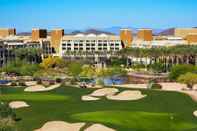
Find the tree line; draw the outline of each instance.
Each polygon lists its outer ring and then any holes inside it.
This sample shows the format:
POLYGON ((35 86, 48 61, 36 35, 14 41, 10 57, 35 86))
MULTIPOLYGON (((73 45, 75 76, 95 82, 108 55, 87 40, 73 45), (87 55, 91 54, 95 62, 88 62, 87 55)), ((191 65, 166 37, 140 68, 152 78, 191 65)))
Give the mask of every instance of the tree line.
POLYGON ((197 65, 197 45, 179 45, 177 46, 168 47, 150 48, 127 48, 123 49, 119 52, 118 52, 120 57, 130 59, 131 61, 135 58, 139 58, 142 63, 143 60, 141 59, 145 59, 145 63, 146 64, 162 63, 163 64, 166 71, 168 71, 173 65, 182 64, 188 64, 197 65), (150 63, 146 63, 148 60, 149 62, 150 63))

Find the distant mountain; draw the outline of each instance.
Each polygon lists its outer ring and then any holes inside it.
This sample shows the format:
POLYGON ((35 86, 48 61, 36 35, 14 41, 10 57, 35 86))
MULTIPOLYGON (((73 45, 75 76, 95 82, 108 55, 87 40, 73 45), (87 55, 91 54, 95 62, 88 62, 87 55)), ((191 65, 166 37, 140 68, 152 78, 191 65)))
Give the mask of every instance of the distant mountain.
POLYGON ((94 29, 89 29, 84 32, 87 34, 91 34, 89 33, 98 34, 102 34, 102 33, 111 35, 115 33, 107 31, 106 31, 94 29))
MULTIPOLYGON (((102 29, 101 30, 113 33, 117 35, 121 34, 120 33, 120 29, 124 28, 119 26, 113 26, 115 27, 111 27, 102 29)), ((138 31, 138 29, 139 29, 141 28, 130 27, 126 27, 130 29, 131 29, 134 35, 136 35, 138 31)), ((153 29, 153 34, 156 35, 162 31, 164 30, 162 29, 153 29)))
POLYGON ((167 36, 174 35, 175 31, 175 28, 171 28, 164 30, 159 33, 158 34, 158 35, 162 35, 167 36))
POLYGON ((31 36, 31 32, 21 32, 16 34, 19 36, 31 36))
MULTIPOLYGON (((113 33, 114 34, 119 35, 120 33, 120 29, 124 28, 123 27, 117 26, 112 26, 114 27, 105 28, 101 29, 101 30, 113 33)), ((137 32, 137 28, 131 27, 126 27, 132 30, 135 35, 137 32)))
MULTIPOLYGON (((92 28, 83 30, 79 30, 65 29, 64 31, 65 35, 75 35, 80 33, 87 34, 93 33, 94 34, 100 34, 105 33, 103 34, 108 34, 113 35, 111 34, 119 35, 120 33, 120 29, 124 28, 120 26, 112 26, 114 27, 102 28, 92 28)), ((153 34, 156 35, 173 35, 174 33, 174 28, 169 28, 171 29, 164 29, 166 30, 160 29, 153 29, 153 34)), ((30 36, 31 34, 31 32, 20 32, 22 33, 17 33, 17 35, 22 36, 30 36)), ((130 29, 131 29, 134 35, 138 34, 137 33, 139 28, 130 27, 126 27, 130 29)), ((48 35, 52 34, 51 33, 51 31, 48 31, 48 35)), ((197 28, 197 27, 195 27, 193 28, 197 28)))
POLYGON ((96 29, 88 29, 84 31, 78 30, 72 32, 67 34, 68 35, 75 35, 80 33, 85 34, 91 34, 92 33, 98 35, 99 34, 103 34, 101 33, 112 35, 113 33, 106 31, 104 31, 96 29))

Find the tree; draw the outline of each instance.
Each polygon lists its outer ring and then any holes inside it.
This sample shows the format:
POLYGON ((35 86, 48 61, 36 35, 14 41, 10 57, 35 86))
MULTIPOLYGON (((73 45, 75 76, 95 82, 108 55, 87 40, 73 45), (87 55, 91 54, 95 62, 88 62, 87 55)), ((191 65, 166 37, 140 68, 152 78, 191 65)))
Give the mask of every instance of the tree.
POLYGON ((90 78, 94 78, 95 74, 95 68, 89 65, 84 65, 82 68, 81 76, 82 76, 90 78))
POLYGON ((196 72, 197 71, 197 67, 192 65, 177 65, 173 66, 170 72, 169 77, 171 80, 177 80, 177 78, 181 75, 186 74, 188 72, 196 72))
POLYGON ((30 64, 27 62, 23 60, 23 61, 18 59, 15 61, 8 62, 4 67, 3 65, 2 71, 8 73, 13 73, 24 76, 34 76, 32 75, 40 69, 38 64, 30 64))
POLYGON ((79 78, 79 76, 82 71, 82 64, 78 62, 74 61, 75 62, 70 62, 70 64, 68 66, 68 70, 69 74, 75 78, 75 80, 78 76, 79 78))
POLYGON ((158 73, 163 72, 165 67, 164 68, 164 64, 158 62, 153 64, 152 63, 149 67, 149 70, 150 68, 153 72, 158 73))
POLYGON ((31 48, 27 47, 29 48, 18 48, 14 49, 11 51, 14 55, 16 58, 17 59, 24 60, 30 63, 37 63, 41 62, 41 58, 42 50, 39 48, 31 48))
POLYGON ((66 66, 66 62, 61 58, 57 57, 47 57, 49 58, 45 58, 40 65, 41 67, 45 69, 54 68, 64 68, 66 66))
POLYGON ((180 76, 177 81, 181 83, 182 83, 186 84, 188 88, 192 89, 195 84, 197 84, 197 74, 192 73, 188 72, 190 73, 187 73, 183 75, 180 76))

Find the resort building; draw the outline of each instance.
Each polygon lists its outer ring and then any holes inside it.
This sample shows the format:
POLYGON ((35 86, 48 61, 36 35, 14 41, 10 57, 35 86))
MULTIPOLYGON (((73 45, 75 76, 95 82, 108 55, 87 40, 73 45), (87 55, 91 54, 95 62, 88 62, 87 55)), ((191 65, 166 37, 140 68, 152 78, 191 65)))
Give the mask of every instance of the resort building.
POLYGON ((10 56, 5 54, 7 49, 22 48, 26 48, 30 47, 42 49, 43 53, 43 57, 54 56, 59 56, 65 58, 79 58, 92 59, 98 62, 100 58, 105 59, 112 57, 117 57, 117 52, 124 48, 134 47, 141 48, 147 48, 169 46, 184 45, 193 44, 197 44, 197 28, 178 28, 174 30, 174 35, 170 36, 154 36, 152 29, 139 29, 136 35, 133 31, 127 28, 120 30, 120 35, 116 35, 105 33, 82 33, 76 34, 64 35, 64 29, 55 29, 51 31, 49 37, 47 34, 47 29, 42 29, 36 28, 32 30, 32 35, 28 36, 16 36, 16 29, 0 29, 0 35, 1 47, 0 49, 1 53, 0 62, 1 66, 6 61, 6 57, 10 56))
POLYGON ((133 35, 131 30, 127 28, 123 29, 121 29, 120 32, 120 37, 123 47, 131 47, 133 39, 133 35))
POLYGON ((89 59, 92 59, 98 62, 100 60, 98 59, 109 58, 115 52, 116 52, 122 49, 122 44, 119 36, 104 34, 97 34, 99 35, 93 34, 78 34, 74 35, 66 35, 63 37, 62 42, 60 46, 60 52, 59 56, 66 58, 72 57, 85 58, 89 57, 89 59), (74 53, 78 54, 77 56, 72 54, 74 53), (80 54, 82 55, 79 55, 80 54))
POLYGON ((15 36, 16 34, 16 30, 13 28, 1 28, 0 31, 0 38, 4 38, 10 36, 15 36))
POLYGON ((3 41, 0 41, 0 67, 4 65, 5 64, 7 60, 7 55, 6 57, 7 51, 4 44, 3 45, 3 41))
POLYGON ((39 41, 41 39, 46 39, 47 37, 47 30, 45 29, 39 29, 35 28, 37 29, 32 29, 32 41, 39 41))
POLYGON ((185 39, 188 35, 193 34, 197 34, 197 28, 176 28, 174 32, 174 36, 179 37, 181 37, 185 39))
POLYGON ((64 30, 62 29, 54 29, 53 31, 52 29, 51 36, 51 45, 53 49, 54 55, 59 56, 57 55, 61 54, 60 49, 61 51, 61 47, 62 39, 64 35, 64 30))

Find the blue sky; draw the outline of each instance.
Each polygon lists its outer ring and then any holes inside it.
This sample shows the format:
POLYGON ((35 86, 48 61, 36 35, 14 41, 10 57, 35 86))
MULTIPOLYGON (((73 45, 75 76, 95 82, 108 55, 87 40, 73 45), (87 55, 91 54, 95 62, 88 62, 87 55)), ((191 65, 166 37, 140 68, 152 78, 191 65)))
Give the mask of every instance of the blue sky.
POLYGON ((190 27, 197 26, 197 0, 0 0, 0 27, 16 27, 20 31, 31 30, 31 28, 36 27, 46 28, 50 29, 60 27, 67 29, 75 29, 98 28, 103 28, 115 26, 128 27, 135 27, 139 28, 143 27, 154 28, 182 27, 190 27))

